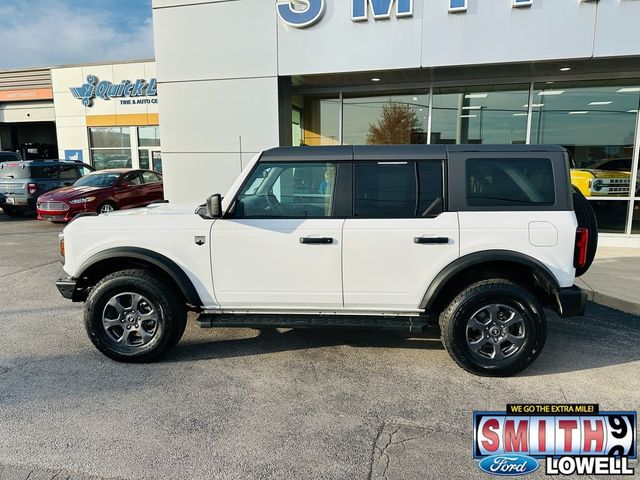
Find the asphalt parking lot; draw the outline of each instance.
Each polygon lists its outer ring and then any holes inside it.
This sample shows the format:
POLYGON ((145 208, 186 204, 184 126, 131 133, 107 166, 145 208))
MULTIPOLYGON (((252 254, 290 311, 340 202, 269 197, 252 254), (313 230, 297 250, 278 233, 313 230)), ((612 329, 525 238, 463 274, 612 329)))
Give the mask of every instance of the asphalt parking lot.
POLYGON ((549 314, 549 340, 543 353, 532 367, 515 378, 481 379, 459 369, 444 351, 435 332, 416 337, 385 333, 232 329, 202 331, 191 324, 179 346, 162 362, 148 365, 122 365, 109 360, 98 353, 86 338, 82 323, 82 307, 61 298, 53 283, 62 273, 57 250, 57 234, 62 227, 29 219, 12 220, 0 213, 0 478, 89 478, 125 479, 162 478, 377 479, 482 478, 471 457, 473 410, 503 410, 508 402, 592 402, 607 410, 640 410, 640 318, 590 303, 587 317, 561 320, 549 314))

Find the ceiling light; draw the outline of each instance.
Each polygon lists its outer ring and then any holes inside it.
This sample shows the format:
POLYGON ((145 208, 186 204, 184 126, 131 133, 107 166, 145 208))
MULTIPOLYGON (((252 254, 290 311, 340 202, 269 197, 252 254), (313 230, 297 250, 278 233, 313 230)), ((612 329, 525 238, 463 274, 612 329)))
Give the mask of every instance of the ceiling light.
POLYGON ((612 103, 612 101, 593 101, 595 102, 591 102, 587 105, 595 106, 593 105, 608 105, 612 103))
POLYGON ((559 69, 561 70, 559 71, 565 72, 570 71, 573 69, 570 67, 563 67, 559 69))
POLYGON ((590 112, 586 111, 572 111, 567 113, 570 115, 578 115, 587 114, 590 112))
POLYGON ((473 115, 473 114, 471 115, 460 115, 460 118, 476 118, 477 116, 478 115, 473 115))
POLYGON ((539 96, 543 96, 560 95, 564 93, 566 91, 564 90, 543 90, 538 93, 539 96))
POLYGON ((547 81, 546 84, 553 84, 556 82, 554 81, 547 81))
MULTIPOLYGON (((546 104, 542 103, 538 103, 540 104, 532 104, 532 108, 540 108, 544 106, 546 104)), ((529 106, 530 105, 527 104, 523 105, 523 108, 528 108, 529 106)))
POLYGON ((372 80, 370 81, 374 82, 378 82, 382 79, 375 77, 370 79, 372 80))
POLYGON ((462 109, 465 110, 477 110, 482 109, 482 106, 478 106, 480 105, 476 106, 463 106, 462 109))
POLYGON ((627 87, 617 90, 617 93, 631 93, 640 92, 640 87, 627 87))
POLYGON ((488 97, 488 93, 469 93, 471 94, 466 94, 465 97, 467 99, 475 99, 486 98, 488 97))
POLYGON ((514 113, 513 116, 526 116, 529 114, 527 113, 514 113))
POLYGON ((637 108, 636 110, 629 110, 626 112, 631 113, 637 114, 638 112, 637 108))
POLYGON ((418 97, 414 96, 413 99, 413 101, 418 101, 418 97))

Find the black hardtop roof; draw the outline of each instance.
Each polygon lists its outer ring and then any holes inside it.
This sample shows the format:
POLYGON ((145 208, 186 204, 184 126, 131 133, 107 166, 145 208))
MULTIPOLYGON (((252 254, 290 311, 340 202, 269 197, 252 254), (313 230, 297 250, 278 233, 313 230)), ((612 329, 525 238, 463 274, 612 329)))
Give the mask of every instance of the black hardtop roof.
POLYGON ((279 160, 284 161, 301 161, 320 160, 324 161, 341 160, 374 160, 411 159, 415 160, 426 159, 445 159, 448 152, 455 153, 463 152, 500 153, 512 152, 516 153, 537 152, 565 152, 564 148, 557 145, 481 145, 474 144, 460 145, 447 145, 437 144, 435 145, 366 145, 344 146, 311 146, 289 147, 277 147, 264 151, 259 161, 279 160))

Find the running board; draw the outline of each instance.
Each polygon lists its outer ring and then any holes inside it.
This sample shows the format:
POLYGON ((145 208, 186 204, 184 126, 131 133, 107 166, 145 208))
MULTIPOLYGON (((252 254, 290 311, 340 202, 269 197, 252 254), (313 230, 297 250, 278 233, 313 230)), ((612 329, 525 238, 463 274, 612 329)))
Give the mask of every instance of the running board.
POLYGON ((244 314, 201 314, 196 321, 197 325, 201 328, 232 327, 259 328, 340 328, 357 329, 361 328, 380 329, 394 329, 420 333, 427 324, 427 317, 372 316, 348 315, 320 315, 244 314))

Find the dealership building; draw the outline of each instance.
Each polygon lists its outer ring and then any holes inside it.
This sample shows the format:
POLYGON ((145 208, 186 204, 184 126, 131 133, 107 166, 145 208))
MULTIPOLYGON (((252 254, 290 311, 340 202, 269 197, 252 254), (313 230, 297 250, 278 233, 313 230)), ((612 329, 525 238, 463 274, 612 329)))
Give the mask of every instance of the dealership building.
POLYGON ((637 33, 640 5, 638 0, 298 0, 153 0, 155 47, 159 83, 162 148, 166 196, 172 201, 203 201, 210 193, 224 192, 256 153, 277 145, 344 145, 374 143, 411 143, 562 144, 572 153, 576 167, 597 169, 620 179, 622 187, 592 199, 605 244, 640 245, 640 196, 637 179, 639 146, 638 109, 640 101, 640 41, 637 33))
POLYGON ((76 65, 6 71, 0 72, 0 150, 18 151, 24 159, 56 158, 83 161, 100 169, 126 167, 162 169, 158 106, 157 81, 154 60, 105 64, 76 65))

